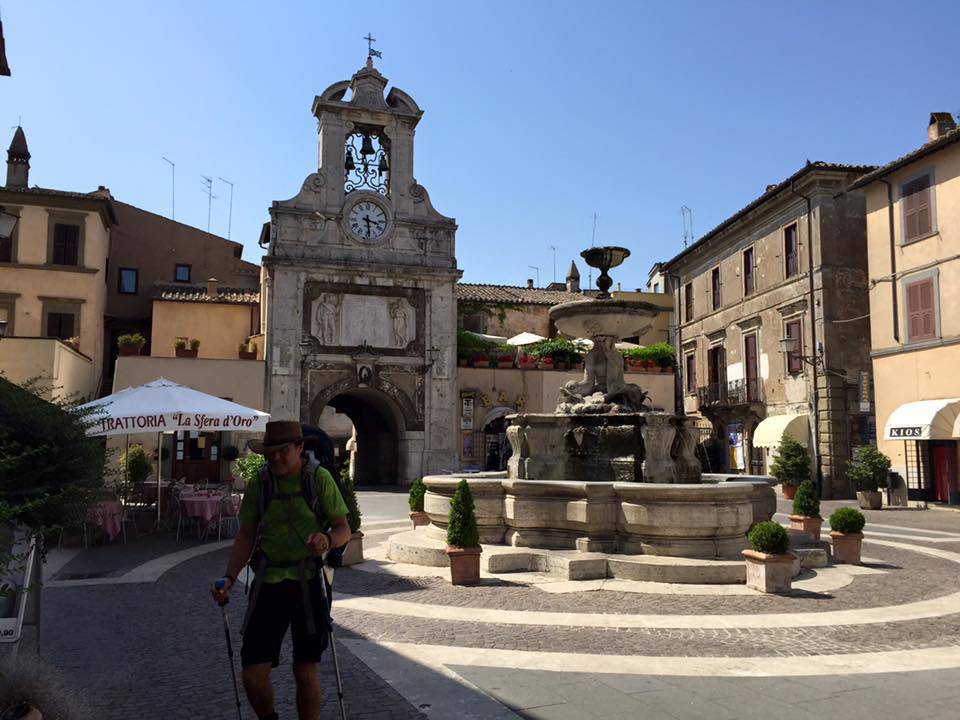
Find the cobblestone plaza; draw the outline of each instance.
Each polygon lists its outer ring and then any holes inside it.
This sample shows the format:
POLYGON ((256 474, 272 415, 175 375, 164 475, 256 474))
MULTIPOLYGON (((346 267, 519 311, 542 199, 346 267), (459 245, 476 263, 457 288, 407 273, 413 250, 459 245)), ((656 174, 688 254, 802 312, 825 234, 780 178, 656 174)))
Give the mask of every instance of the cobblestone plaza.
MULTIPOLYGON (((762 595, 738 586, 669 585, 619 580, 570 582, 531 572, 486 576, 478 587, 451 587, 444 570, 393 564, 385 560, 388 536, 409 527, 404 494, 362 491, 367 563, 337 572, 334 611, 348 713, 350 718, 557 718, 815 718, 826 714, 872 718, 955 718, 960 701, 960 514, 939 510, 868 511, 863 566, 833 566, 802 574, 790 596, 762 595)), ((40 655, 75 693, 90 718, 183 718, 236 716, 221 621, 206 587, 226 563, 227 543, 176 543, 158 536, 143 536, 128 543, 51 553, 44 593, 40 655)), ((289 640, 275 677, 280 717, 294 717, 289 640)), ((326 699, 323 717, 338 716, 330 656, 321 666, 326 699)), ((237 591, 228 609, 235 639, 246 599, 237 591)), ((775 519, 786 521, 783 501, 775 519)))

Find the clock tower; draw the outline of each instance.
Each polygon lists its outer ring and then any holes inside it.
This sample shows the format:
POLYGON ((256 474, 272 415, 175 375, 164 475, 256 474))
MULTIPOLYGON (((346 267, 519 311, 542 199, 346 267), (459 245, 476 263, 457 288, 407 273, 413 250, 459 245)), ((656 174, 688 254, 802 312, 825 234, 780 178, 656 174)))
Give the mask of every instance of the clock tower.
POLYGON ((414 179, 414 134, 423 112, 408 94, 393 86, 387 93, 387 79, 374 67, 372 50, 365 66, 350 79, 334 83, 314 99, 312 110, 317 119, 319 157, 317 171, 308 176, 293 199, 274 202, 260 241, 268 250, 263 262, 261 305, 267 373, 266 406, 275 419, 298 418, 304 423, 319 424, 324 408, 331 407, 351 418, 356 433, 356 480, 360 483, 408 483, 422 474, 456 467, 455 424, 456 281, 460 276, 455 257, 455 221, 435 211, 425 188, 414 179))

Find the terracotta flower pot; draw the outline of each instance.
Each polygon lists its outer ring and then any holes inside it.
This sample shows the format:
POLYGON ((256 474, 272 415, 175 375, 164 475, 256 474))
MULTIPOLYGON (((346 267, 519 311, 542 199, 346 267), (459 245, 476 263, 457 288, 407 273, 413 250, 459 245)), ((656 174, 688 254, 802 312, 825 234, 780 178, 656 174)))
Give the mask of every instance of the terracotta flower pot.
POLYGON ((541 358, 538 363, 538 367, 543 370, 550 370, 554 369, 554 364, 552 358, 541 358))
POLYGON ((176 358, 196 358, 197 356, 198 350, 193 350, 186 348, 175 348, 176 358))
POLYGON ((568 367, 568 362, 564 360, 554 360, 554 368, 558 370, 566 370, 568 367))
POLYGON ((642 361, 628 359, 626 362, 626 367, 625 369, 629 372, 640 372, 644 369, 644 365, 642 361))
POLYGON ((468 359, 464 357, 459 357, 458 360, 458 366, 461 367, 467 367, 468 365, 468 359))
POLYGON ((238 351, 239 359, 248 360, 257 360, 257 354, 256 350, 252 351, 238 351))
POLYGON ((861 549, 863 537, 863 533, 844 533, 835 531, 831 531, 830 535, 833 543, 833 558, 835 563, 854 564, 861 564, 861 549))
POLYGON ((856 495, 857 495, 858 504, 861 509, 865 509, 878 510, 882 508, 882 494, 878 491, 858 491, 856 495))
POLYGON ((482 551, 480 547, 466 548, 457 548, 448 546, 446 550, 450 561, 451 581, 452 585, 475 585, 480 583, 480 555, 482 551))
POLYGON ((501 356, 497 358, 497 365, 498 369, 509 369, 513 368, 513 356, 501 356))
POLYGON ((823 519, 819 517, 796 515, 790 514, 789 517, 791 529, 799 530, 811 534, 816 541, 820 541, 821 529, 823 519))
POLYGON ((364 536, 360 530, 352 533, 351 538, 347 545, 342 557, 342 566, 349 566, 358 564, 364 561, 362 540, 364 536))
POLYGON ((430 524, 429 515, 423 511, 411 511, 409 515, 414 529, 419 526, 425 526, 430 524))
POLYGON ((128 356, 136 356, 140 355, 141 350, 141 346, 130 346, 120 345, 118 348, 119 352, 119 356, 127 357, 128 356))
POLYGON ((785 499, 792 500, 794 497, 798 486, 781 484, 782 491, 785 499))
POLYGON ((791 592, 794 561, 795 557, 792 553, 780 554, 771 554, 745 549, 742 554, 746 562, 746 583, 747 587, 766 593, 784 593, 791 592))

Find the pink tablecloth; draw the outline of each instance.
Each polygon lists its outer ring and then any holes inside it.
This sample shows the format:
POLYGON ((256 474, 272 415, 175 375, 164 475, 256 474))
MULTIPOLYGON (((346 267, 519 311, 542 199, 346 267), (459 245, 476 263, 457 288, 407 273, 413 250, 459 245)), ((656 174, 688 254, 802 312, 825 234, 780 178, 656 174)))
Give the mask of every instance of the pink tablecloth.
MULTIPOLYGON (((209 523, 218 518, 220 513, 219 509, 221 501, 224 497, 223 495, 213 494, 212 495, 183 493, 181 496, 181 502, 183 506, 183 511, 187 516, 200 518, 209 523)), ((234 507, 231 512, 225 512, 225 514, 236 515, 238 507, 238 503, 234 503, 234 507)))
POLYGON ((89 520, 100 526, 111 541, 121 532, 122 527, 123 505, 118 501, 104 501, 98 503, 92 507, 89 513, 89 520))

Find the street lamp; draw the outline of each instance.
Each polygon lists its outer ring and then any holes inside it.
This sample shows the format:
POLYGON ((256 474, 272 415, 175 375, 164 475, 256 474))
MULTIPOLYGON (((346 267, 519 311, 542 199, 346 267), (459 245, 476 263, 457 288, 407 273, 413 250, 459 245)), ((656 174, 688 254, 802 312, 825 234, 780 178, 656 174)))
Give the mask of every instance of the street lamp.
POLYGON ((7 239, 12 237, 15 228, 19 217, 0 209, 0 239, 7 239))
POLYGON ((802 355, 799 348, 800 342, 799 338, 793 337, 785 337, 779 341, 783 353, 788 356, 794 356, 809 364, 819 366, 823 366, 822 349, 818 343, 818 354, 812 356, 802 355))

